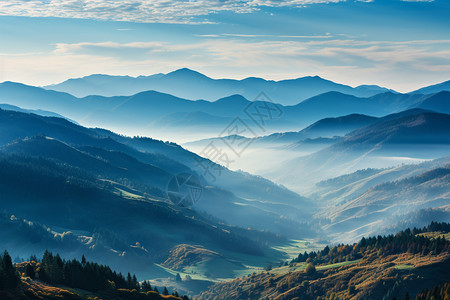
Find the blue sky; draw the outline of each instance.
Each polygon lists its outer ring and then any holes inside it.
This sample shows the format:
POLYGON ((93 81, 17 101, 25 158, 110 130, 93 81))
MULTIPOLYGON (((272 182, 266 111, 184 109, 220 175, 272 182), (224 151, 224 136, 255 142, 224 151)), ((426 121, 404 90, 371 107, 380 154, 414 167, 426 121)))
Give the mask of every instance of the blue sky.
POLYGON ((338 82, 355 86, 362 84, 376 84, 406 92, 426 85, 450 80, 450 0, 423 1, 380 0, 366 1, 289 0, 285 1, 265 0, 242 1, 234 0, 198 0, 184 1, 162 0, 55 0, 39 1, 9 0, 0 2, 0 81, 11 80, 37 85, 44 85, 96 73, 137 76, 168 72, 183 67, 189 67, 214 78, 242 78, 254 76, 277 80, 312 75, 317 75, 338 82))

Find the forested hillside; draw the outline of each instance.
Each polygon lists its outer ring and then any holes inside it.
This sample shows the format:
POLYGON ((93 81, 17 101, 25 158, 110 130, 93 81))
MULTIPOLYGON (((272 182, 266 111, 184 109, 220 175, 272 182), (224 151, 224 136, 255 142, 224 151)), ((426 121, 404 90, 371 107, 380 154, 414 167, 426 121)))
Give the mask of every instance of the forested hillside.
POLYGON ((448 299, 448 283, 450 276, 450 225, 446 223, 433 223, 426 227, 419 229, 415 228, 405 230, 394 235, 371 237, 361 239, 358 243, 345 245, 327 246, 321 251, 299 254, 297 258, 281 267, 273 268, 267 268, 264 272, 226 282, 216 284, 207 291, 200 295, 199 299, 333 299, 379 299, 390 300, 394 298, 401 299, 408 293, 409 297, 419 297, 416 299, 428 299, 432 293, 444 295, 435 299, 448 299), (425 288, 430 290, 421 293, 425 288))
POLYGON ((95 299, 123 300, 128 299, 144 300, 173 299, 188 300, 188 296, 181 296, 175 291, 170 295, 166 287, 160 293, 156 287, 154 288, 146 281, 139 283, 135 275, 128 273, 126 277, 105 265, 87 261, 83 255, 81 262, 75 259, 69 260, 63 260, 58 254, 54 255, 47 250, 41 259, 31 256, 30 260, 14 265, 9 254, 6 250, 0 257, 0 298, 5 300, 14 299, 95 299))

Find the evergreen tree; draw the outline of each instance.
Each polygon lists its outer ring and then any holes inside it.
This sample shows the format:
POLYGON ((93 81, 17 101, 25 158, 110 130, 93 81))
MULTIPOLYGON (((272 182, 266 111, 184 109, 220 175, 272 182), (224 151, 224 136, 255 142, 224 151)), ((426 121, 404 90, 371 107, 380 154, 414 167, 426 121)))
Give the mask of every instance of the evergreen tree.
POLYGON ((25 275, 31 278, 31 279, 35 279, 35 270, 34 266, 30 263, 28 264, 27 265, 25 271, 25 275))
POLYGON ((132 278, 132 289, 136 289, 138 291, 140 290, 140 286, 137 279, 136 275, 133 275, 132 278))
POLYGON ((12 289, 16 287, 17 287, 20 282, 20 278, 18 273, 13 265, 11 257, 7 251, 5 250, 3 254, 4 255, 0 255, 0 289, 12 289))
POLYGON ((165 287, 164 286, 163 295, 169 295, 169 292, 167 288, 165 287))

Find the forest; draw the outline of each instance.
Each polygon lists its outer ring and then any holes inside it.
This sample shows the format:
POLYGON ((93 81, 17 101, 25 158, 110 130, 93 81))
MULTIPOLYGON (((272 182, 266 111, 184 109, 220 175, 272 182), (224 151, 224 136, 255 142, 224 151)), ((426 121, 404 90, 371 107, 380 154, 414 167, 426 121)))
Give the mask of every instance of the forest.
MULTIPOLYGON (((54 286, 61 286, 80 289, 93 292, 102 292, 108 295, 113 295, 118 296, 121 300, 120 295, 124 296, 123 299, 128 299, 127 294, 127 290, 133 295, 139 292, 143 299, 159 299, 154 298, 155 294, 169 296, 168 288, 164 287, 161 294, 156 286, 154 289, 148 281, 138 282, 136 275, 128 273, 126 277, 122 274, 114 271, 108 266, 89 261, 83 256, 80 262, 78 259, 66 260, 62 259, 59 254, 54 254, 49 251, 45 251, 41 260, 34 255, 27 261, 14 265, 8 252, 6 250, 0 257, 0 290, 4 290, 15 291, 21 284, 21 277, 39 281, 54 286)), ((188 296, 181 296, 175 291, 170 295, 177 299, 188 300, 188 296)))
POLYGON ((317 251, 300 253, 297 258, 293 259, 290 263, 305 262, 312 263, 316 265, 336 263, 360 259, 369 253, 376 251, 379 258, 389 255, 403 253, 420 254, 424 255, 431 253, 435 255, 444 252, 450 251, 450 241, 440 236, 434 239, 430 239, 420 235, 420 233, 437 231, 445 233, 450 232, 450 224, 443 222, 432 222, 431 224, 420 229, 416 228, 404 230, 394 235, 381 236, 365 238, 363 237, 359 242, 352 245, 344 245, 342 244, 331 247, 327 246, 321 251, 317 251))

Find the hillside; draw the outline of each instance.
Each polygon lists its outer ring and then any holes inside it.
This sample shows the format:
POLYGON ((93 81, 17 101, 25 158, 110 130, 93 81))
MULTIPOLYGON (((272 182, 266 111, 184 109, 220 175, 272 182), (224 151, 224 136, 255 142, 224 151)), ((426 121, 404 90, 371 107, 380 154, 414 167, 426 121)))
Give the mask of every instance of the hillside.
POLYGON ((425 94, 438 93, 442 91, 450 91, 450 81, 446 81, 444 82, 422 88, 415 91, 411 92, 413 94, 418 93, 425 94))
MULTIPOLYGON (((0 204, 2 212, 0 234, 4 247, 12 249, 21 257, 42 253, 46 249, 60 252, 63 257, 83 254, 102 263, 106 263, 119 270, 129 267, 141 278, 173 278, 177 272, 172 267, 187 275, 195 272, 195 280, 202 280, 202 287, 216 278, 229 278, 264 266, 268 259, 282 259, 287 253, 271 248, 286 244, 289 238, 306 238, 314 236, 316 232, 305 222, 313 213, 314 205, 304 205, 310 201, 263 178, 240 172, 233 172, 223 167, 215 182, 203 174, 198 164, 200 157, 175 144, 139 137, 131 138, 98 128, 89 129, 63 119, 10 111, 0 110, 0 127, 3 133, 0 140, 0 204), (192 207, 175 206, 169 193, 173 179, 181 174, 197 174, 201 192, 197 203, 192 207), (180 246, 200 248, 199 259, 186 260, 181 257, 181 251, 171 255, 173 261, 180 261, 181 268, 175 262, 162 266, 172 250, 180 246), (220 272, 215 272, 212 266, 221 262, 220 272), (211 261, 204 253, 218 253, 211 261)), ((186 292, 196 291, 194 282, 184 282, 186 292)), ((212 163, 206 159, 201 159, 206 163, 212 163)))
POLYGON ((423 236, 423 231, 427 232, 430 227, 420 230, 407 230, 394 235, 365 238, 353 245, 342 245, 326 247, 321 251, 310 253, 300 254, 298 258, 289 264, 260 273, 213 285, 208 291, 201 294, 197 299, 386 299, 401 298, 407 293, 413 297, 423 290, 448 282, 450 261, 449 242, 440 236, 448 233, 448 224, 444 231, 439 232, 438 238, 428 238, 423 236))
POLYGON ((439 114, 431 112, 418 111, 410 115, 392 115, 369 126, 361 128, 350 133, 343 139, 324 149, 310 155, 289 160, 280 165, 278 169, 273 169, 263 175, 277 182, 282 182, 290 188, 305 193, 312 192, 312 188, 305 189, 322 180, 354 172, 360 169, 371 168, 381 168, 395 165, 395 158, 409 158, 409 161, 428 159, 433 159, 445 156, 449 154, 450 141, 447 129, 450 125, 450 116, 446 114, 439 114), (304 170, 308 170, 307 175, 304 170))
POLYGON ((75 259, 64 261, 58 254, 54 255, 46 250, 41 260, 33 255, 29 261, 13 264, 9 254, 6 250, 0 257, 0 297, 5 300, 14 299, 26 300, 31 299, 75 299, 79 300, 100 299, 120 300, 124 299, 156 300, 161 299, 188 300, 188 296, 180 296, 175 290, 170 296, 166 287, 161 294, 157 288, 153 289, 147 281, 138 282, 136 276, 129 273, 125 276, 113 270, 107 266, 88 261, 83 257, 81 261, 75 259))
MULTIPOLYGON (((435 215, 431 216, 432 220, 436 220, 440 219, 438 211, 441 211, 443 215, 448 212, 450 203, 450 195, 448 189, 448 183, 450 179, 450 169, 446 168, 436 168, 418 175, 395 181, 382 183, 368 189, 365 193, 360 196, 339 204, 329 206, 321 211, 316 217, 323 219, 324 230, 335 233, 334 238, 342 241, 342 236, 345 232, 345 240, 350 241, 363 235, 372 234, 379 232, 381 228, 385 228, 403 221, 412 219, 411 216, 422 210, 435 209, 435 215)), ((424 221, 415 219, 416 223, 424 221)))
POLYGON ((280 215, 287 215, 293 219, 304 219, 312 214, 312 210, 299 210, 308 200, 292 192, 265 179, 245 173, 233 172, 208 160, 186 150, 175 144, 167 143, 147 138, 127 138, 102 129, 89 129, 58 118, 49 118, 2 110, 0 114, 0 127, 6 134, 0 138, 3 153, 27 155, 55 160, 79 168, 92 175, 116 182, 138 191, 137 196, 147 193, 154 198, 167 197, 166 192, 169 181, 175 174, 195 172, 201 179, 205 188, 197 209, 205 211, 232 224, 268 229, 281 233, 291 234, 288 228, 296 221, 287 220, 280 222, 280 215), (269 223, 261 221, 266 217, 275 220, 269 223), (49 138, 32 138, 37 135, 44 135, 49 138), (205 172, 204 165, 214 171, 205 172), (244 208, 237 203, 248 204, 244 208), (240 218, 245 213, 248 218, 240 218))
POLYGON ((334 205, 360 196, 370 188, 375 186, 384 182, 395 181, 401 180, 410 177, 415 176, 439 167, 446 166, 450 163, 450 157, 444 157, 442 158, 415 164, 406 164, 388 168, 381 169, 371 168, 359 170, 353 173, 343 175, 338 177, 327 179, 316 184, 313 194, 309 195, 314 200, 323 202, 327 205, 334 205))

